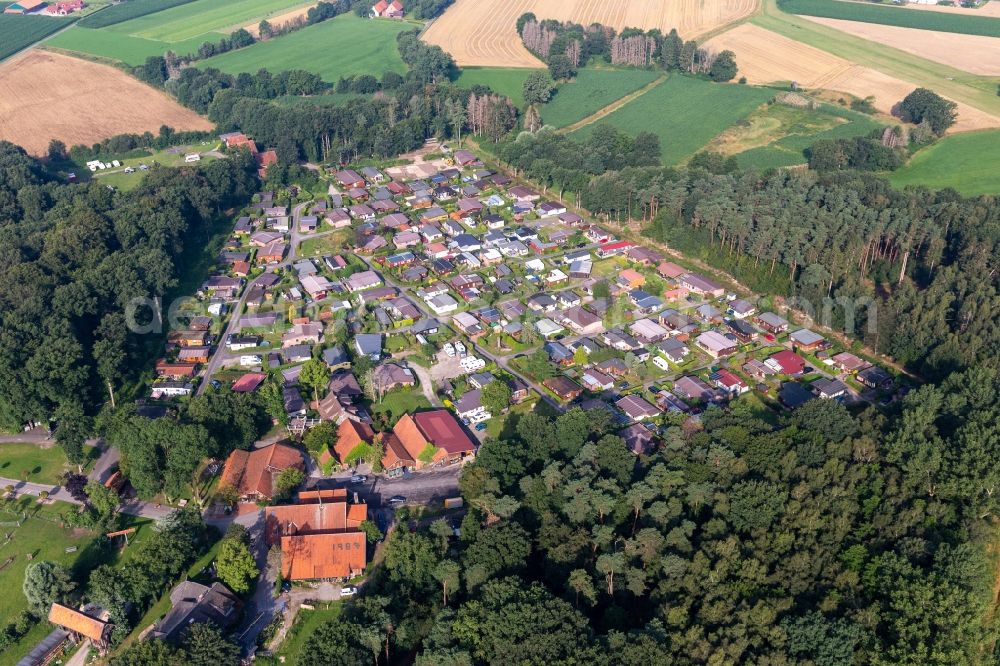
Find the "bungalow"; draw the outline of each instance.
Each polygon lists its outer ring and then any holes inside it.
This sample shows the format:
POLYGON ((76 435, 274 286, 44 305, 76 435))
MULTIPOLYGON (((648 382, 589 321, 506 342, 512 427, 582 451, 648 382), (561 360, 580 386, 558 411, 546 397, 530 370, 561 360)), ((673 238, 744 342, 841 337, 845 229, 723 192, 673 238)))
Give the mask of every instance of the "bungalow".
POLYGON ((570 278, 577 279, 585 279, 590 277, 593 269, 593 263, 589 260, 578 260, 570 263, 570 278))
POLYGON ((325 221, 336 229, 342 228, 350 226, 352 218, 348 212, 342 208, 335 208, 326 213, 325 217, 325 221))
POLYGON ((704 303, 696 308, 697 315, 704 321, 711 324, 722 322, 721 311, 719 310, 709 303, 704 303))
POLYGON ((266 247, 276 241, 280 241, 283 237, 282 233, 262 231, 252 235, 250 241, 250 245, 254 247, 266 247))
POLYGON ((302 324, 296 324, 288 331, 282 335, 282 348, 290 347, 303 344, 318 344, 322 342, 324 325, 318 322, 310 322, 302 324))
POLYGON ((541 318, 535 324, 535 328, 543 338, 549 338, 560 334, 565 331, 565 329, 550 319, 546 318, 541 318))
POLYGON ((725 292, 721 286, 710 280, 704 277, 694 273, 686 273, 680 277, 680 285, 691 292, 712 297, 721 297, 725 292))
POLYGON ((672 262, 666 261, 661 263, 657 267, 657 272, 662 276, 669 279, 676 279, 686 274, 687 270, 672 262))
POLYGON ((623 377, 628 374, 629 370, 627 365, 620 359, 616 358, 612 358, 601 362, 596 365, 596 368, 605 373, 617 377, 623 377))
POLYGON ((632 421, 640 421, 649 418, 654 418, 660 414, 660 410, 635 393, 624 397, 615 402, 616 407, 620 410, 632 421))
POLYGON ((190 395, 193 390, 193 384, 181 381, 163 381, 152 384, 150 396, 155 399, 166 397, 176 397, 190 395))
POLYGON ((435 274, 445 276, 443 275, 448 275, 456 271, 456 265, 451 261, 444 258, 436 258, 431 263, 431 268, 435 274))
POLYGON ((260 372, 253 372, 245 374, 232 383, 231 390, 237 393, 250 393, 256 390, 266 380, 267 374, 260 372))
POLYGON ((633 304, 642 312, 647 313, 651 313, 657 310, 663 306, 663 302, 659 298, 648 293, 640 289, 635 289, 629 292, 629 297, 633 304))
POLYGON ((466 166, 479 164, 480 162, 476 155, 469 151, 460 149, 453 152, 453 158, 456 165, 461 166, 466 166))
POLYGON ((742 379, 727 369, 723 368, 712 374, 709 378, 714 384, 722 390, 731 395, 739 395, 748 391, 750 388, 742 379))
POLYGON ((892 376, 886 371, 880 367, 876 366, 871 366, 860 371, 856 375, 856 379, 862 384, 870 388, 877 389, 885 389, 890 387, 892 383, 892 376))
POLYGON ((319 275, 307 275, 300 280, 300 284, 313 300, 322 300, 326 298, 333 285, 325 276, 319 275))
POLYGON ((281 349, 281 361, 286 364, 293 363, 302 363, 312 359, 312 347, 306 343, 301 345, 295 345, 281 349))
POLYGON ((604 330, 603 323, 600 317, 577 305, 562 312, 561 322, 565 324, 577 334, 587 336, 598 335, 604 330))
POLYGON ((574 400, 580 396, 583 390, 577 383, 561 374, 543 381, 543 385, 555 394, 559 398, 564 401, 570 401, 574 400))
POLYGON ((650 266, 658 264, 663 261, 663 257, 656 251, 641 246, 637 246, 629 249, 626 253, 627 258, 635 262, 645 266, 650 266))
POLYGON ((789 337, 790 340, 798 351, 808 352, 823 348, 827 344, 824 337, 808 329, 801 329, 791 333, 789 337))
POLYGON ((666 329, 649 319, 642 319, 632 323, 629 327, 630 332, 636 336, 640 341, 646 344, 652 344, 666 337, 669 333, 666 329))
POLYGON ((383 393, 399 388, 411 387, 416 385, 416 381, 412 370, 395 363, 385 363, 376 367, 373 372, 373 383, 378 392, 383 393))
POLYGON ((463 216, 480 213, 484 208, 483 204, 478 200, 473 198, 462 198, 457 203, 458 212, 463 216))
POLYGON ((619 431, 618 435, 624 440, 628 449, 635 455, 646 455, 652 452, 656 447, 656 440, 654 434, 646 427, 637 423, 619 431))
POLYGON ((753 326, 741 319, 732 319, 727 322, 727 326, 730 330, 730 333, 742 343, 750 343, 757 339, 758 335, 758 331, 753 326))
POLYGON ((343 346, 338 345, 323 350, 322 355, 322 359, 331 370, 350 367, 350 360, 343 346))
POLYGON ((684 376, 674 382, 673 391, 686 399, 705 402, 716 399, 716 391, 708 384, 703 380, 695 376, 684 376))
POLYGON ((210 355, 210 347, 206 346, 199 347, 189 347, 178 350, 178 361, 186 363, 207 363, 210 355))
POLYGON ((787 408, 793 410, 801 406, 816 397, 810 391, 797 382, 785 382, 779 391, 778 396, 779 401, 787 408))
POLYGON ((781 333, 787 330, 789 325, 788 321, 774 313, 770 312, 760 313, 754 320, 760 326, 769 332, 776 335, 781 333))
POLYGON ((571 212, 566 212, 559 214, 558 219, 565 224, 576 227, 583 223, 583 218, 578 214, 571 212))
POLYGON ((345 286, 350 292, 357 292, 377 287, 382 284, 382 280, 375 271, 369 270, 353 274, 343 281, 345 286))
POLYGON ((604 343, 610 347, 619 351, 628 352, 632 351, 640 347, 639 341, 631 335, 619 329, 612 329, 605 332, 601 338, 604 343))
POLYGON ((560 307, 572 307, 579 306, 582 302, 581 297, 573 291, 568 289, 556 293, 556 299, 560 307))
POLYGON ((568 349, 565 345, 557 341, 553 341, 544 343, 543 349, 548 355, 549 360, 554 363, 561 365, 570 365, 573 361, 573 352, 568 349))
POLYGON ((351 217, 355 219, 364 220, 372 220, 375 218, 376 214, 372 208, 365 204, 356 204, 351 206, 350 206, 348 210, 351 217))
POLYGON ((846 372, 856 372, 863 369, 869 365, 867 362, 849 352, 842 352, 833 356, 831 360, 833 365, 840 370, 846 372))
POLYGON ((181 379, 193 377, 196 373, 197 363, 170 363, 162 359, 156 361, 155 370, 158 376, 173 379, 181 379))
POLYGON ((280 241, 274 241, 258 251, 256 257, 256 264, 273 264, 280 263, 284 257, 286 247, 284 243, 280 241))
POLYGON ((731 302, 728 311, 735 319, 740 320, 753 315, 756 311, 755 305, 743 299, 738 299, 731 302))
POLYGON ((385 180, 385 176, 378 169, 369 166, 361 169, 361 174, 368 182, 375 183, 380 183, 385 180))
POLYGON ((369 358, 374 361, 378 361, 381 357, 382 343, 382 334, 359 334, 355 336, 354 343, 356 351, 361 355, 369 358))
POLYGON ((598 258, 605 259, 625 252, 633 246, 629 241, 616 241, 614 242, 604 243, 597 248, 595 253, 598 258))
POLYGON ((318 226, 318 218, 314 215, 301 216, 299 220, 299 226, 301 231, 306 232, 314 232, 318 226))
POLYGON ((458 235, 453 238, 452 243, 455 246, 462 252, 474 252, 482 249, 482 243, 476 237, 469 234, 464 233, 458 235))
POLYGON ((481 323, 471 314, 467 312, 459 312, 453 316, 452 321, 461 332, 471 337, 476 337, 483 334, 485 330, 481 323))
POLYGON ((554 202, 544 202, 537 207, 537 211, 540 217, 547 217, 560 215, 567 212, 565 205, 554 202))
POLYGON ((689 348, 683 343, 675 338, 668 338, 657 344, 657 351, 665 358, 674 363, 679 364, 687 357, 690 352, 689 348))
POLYGON ((630 291, 642 287, 645 283, 646 279, 641 273, 631 268, 626 268, 620 272, 616 278, 616 283, 626 290, 630 291))
POLYGON ((820 378, 813 382, 810 388, 814 394, 821 398, 828 399, 835 399, 843 396, 847 394, 849 389, 842 381, 835 379, 820 378))
POLYGON ((482 393, 480 389, 475 389, 464 394, 457 400, 453 404, 454 410, 459 417, 471 423, 478 423, 489 419, 492 415, 482 403, 482 393))
POLYGON ((703 333, 698 336, 695 341, 696 345, 714 358, 720 358, 731 355, 737 352, 738 346, 736 342, 716 331, 712 330, 703 333))
POLYGON ((549 312, 555 309, 557 304, 556 299, 549 294, 542 292, 530 296, 526 301, 527 307, 533 311, 538 312, 549 312))
POLYGON ((743 365, 742 370, 757 381, 764 381, 769 377, 778 373, 772 367, 757 359, 750 359, 743 365))
POLYGON ((424 211, 420 216, 420 222, 426 224, 426 223, 439 222, 444 223, 448 218, 446 211, 439 207, 431 207, 424 211))
POLYGON ((335 174, 335 178, 339 185, 346 188, 361 188, 365 186, 365 179, 355 171, 349 169, 340 171, 335 174))
POLYGON ((388 245, 388 241, 381 236, 375 235, 366 241, 359 249, 360 252, 371 254, 388 245))
POLYGON ((594 368, 585 370, 581 377, 581 381, 586 389, 593 392, 599 392, 611 390, 614 386, 614 379, 608 375, 594 368))
POLYGON ((508 194, 518 202, 534 202, 540 199, 540 194, 529 188, 522 186, 516 186, 508 189, 508 194))
POLYGON ((798 376, 804 373, 806 362, 802 358, 793 352, 788 350, 782 350, 769 357, 764 363, 779 373, 790 376, 798 376))
POLYGON ((248 450, 237 449, 232 452, 225 462, 219 484, 220 488, 230 487, 236 490, 238 497, 243 501, 270 500, 273 496, 273 482, 284 469, 295 468, 305 472, 305 465, 301 452, 297 449, 284 444, 276 443, 265 447, 248 450))

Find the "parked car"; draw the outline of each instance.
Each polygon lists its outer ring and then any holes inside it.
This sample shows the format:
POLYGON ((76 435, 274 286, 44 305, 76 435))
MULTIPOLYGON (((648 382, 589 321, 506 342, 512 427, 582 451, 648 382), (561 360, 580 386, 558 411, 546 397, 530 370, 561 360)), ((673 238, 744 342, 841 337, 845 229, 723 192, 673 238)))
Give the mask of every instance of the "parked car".
POLYGON ((475 425, 475 430, 478 431, 482 431, 486 429, 488 425, 484 422, 480 422, 475 425))
POLYGON ((455 356, 456 351, 454 347, 451 343, 446 343, 443 348, 447 356, 451 357, 455 356))
POLYGON ((340 593, 342 597, 347 596, 352 596, 356 595, 358 590, 355 586, 347 586, 342 588, 340 593))
POLYGON ((397 504, 404 503, 406 500, 405 496, 399 495, 395 495, 390 498, 389 501, 390 504, 397 504))
POLYGON ((467 352, 466 348, 462 342, 456 342, 454 346, 456 352, 459 356, 464 357, 467 352))
POLYGON ((367 481, 367 476, 363 475, 355 475, 350 478, 351 483, 363 483, 367 481))

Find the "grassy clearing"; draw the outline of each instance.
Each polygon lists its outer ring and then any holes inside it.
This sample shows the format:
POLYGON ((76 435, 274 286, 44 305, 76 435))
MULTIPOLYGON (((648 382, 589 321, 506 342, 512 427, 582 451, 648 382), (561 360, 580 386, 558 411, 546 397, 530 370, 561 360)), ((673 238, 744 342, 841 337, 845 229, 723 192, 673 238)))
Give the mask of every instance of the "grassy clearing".
POLYGON ((584 119, 616 101, 656 80, 662 73, 657 71, 634 69, 623 70, 599 69, 585 69, 580 71, 572 82, 560 86, 551 101, 540 110, 545 123, 558 128, 565 127, 584 119))
POLYGON ((295 666, 300 656, 304 654, 303 650, 306 643, 316 630, 325 623, 336 618, 340 615, 342 606, 341 602, 328 602, 330 603, 316 605, 314 610, 300 609, 292 626, 281 645, 273 657, 258 657, 257 662, 266 665, 283 663, 287 666, 295 666))
POLYGON ((531 72, 539 70, 520 68, 467 67, 462 69, 455 83, 458 87, 469 88, 478 85, 488 86, 497 93, 509 97, 520 108, 524 106, 523 91, 523 85, 525 80, 531 72))
POLYGON ((817 141, 823 139, 845 138, 864 135, 881 126, 879 122, 869 116, 831 105, 824 104, 816 109, 808 109, 779 104, 772 104, 759 109, 714 139, 706 148, 728 155, 735 155, 741 167, 762 169, 802 164, 806 161, 803 151, 817 141))
POLYGON ((173 147, 159 151, 151 151, 145 155, 135 157, 121 158, 122 167, 111 172, 105 171, 100 171, 92 173, 83 165, 79 165, 76 172, 78 176, 82 174, 96 180, 103 184, 127 191, 137 186, 148 172, 138 169, 143 164, 150 166, 159 165, 167 167, 198 166, 208 163, 218 158, 203 153, 217 147, 217 142, 206 141, 201 144, 185 146, 173 147), (198 152, 203 154, 200 162, 187 165, 184 161, 185 155, 192 152, 198 152), (123 171, 128 167, 135 169, 131 174, 123 171))
POLYGON ((933 12, 879 5, 862 2, 850 2, 838 0, 780 0, 779 5, 780 9, 788 13, 871 23, 943 32, 1000 37, 1000 18, 939 12, 933 12))
POLYGON ((145 15, 157 12, 193 1, 191 0, 130 0, 130 1, 107 7, 100 12, 82 19, 80 25, 90 28, 101 28, 119 23, 145 15))
POLYGON ((189 55, 195 53, 202 43, 209 40, 202 38, 195 38, 179 42, 170 43, 124 34, 110 32, 109 29, 92 29, 79 26, 75 26, 47 41, 46 45, 65 51, 124 63, 130 66, 138 66, 151 56, 163 55, 168 49, 180 55, 189 55))
POLYGON ((690 77, 675 75, 659 85, 594 124, 588 125, 573 133, 577 138, 587 136, 597 124, 608 123, 632 135, 642 131, 654 132, 660 137, 663 164, 670 165, 682 162, 701 149, 718 134, 742 119, 774 95, 773 90, 736 84, 717 84, 690 77))
POLYGON ((256 19, 279 13, 304 4, 302 0, 195 0, 181 5, 112 25, 109 29, 116 33, 132 35, 165 42, 180 42, 197 37, 203 37, 202 41, 217 40, 219 36, 206 34, 250 22, 256 19))
POLYGON ((274 73, 292 69, 303 69, 317 74, 331 84, 341 77, 362 74, 370 74, 379 77, 387 71, 405 72, 405 66, 397 50, 395 41, 396 35, 413 26, 407 22, 361 19, 349 13, 269 41, 201 61, 199 67, 214 67, 230 74, 253 73, 264 68, 274 73))
POLYGON ((59 17, 10 15, 0 13, 0 61, 30 46, 36 42, 71 24, 74 19, 70 17, 59 17))
POLYGON ((1000 115, 1000 99, 997 95, 997 79, 973 75, 954 68, 917 57, 911 54, 845 33, 779 10, 775 0, 762 0, 762 13, 755 16, 751 22, 764 28, 854 62, 933 90, 954 100, 966 103, 989 113, 1000 115))
POLYGON ((895 186, 922 185, 932 189, 950 187, 967 196, 986 194, 1000 194, 1000 129, 980 132, 959 134, 943 138, 934 144, 917 152, 904 167, 888 175, 890 182, 895 186))
MULTIPOLYGON (((77 467, 69 464, 61 448, 55 445, 45 449, 30 443, 2 443, 0 447, 0 476, 33 483, 57 485, 63 473, 70 470, 75 471, 77 467)), ((88 447, 84 450, 88 457, 85 466, 90 464, 99 454, 96 448, 88 447)))
POLYGON ((431 407, 419 386, 409 389, 398 389, 386 394, 380 402, 376 401, 371 404, 371 409, 374 414, 386 414, 392 423, 403 415, 431 407))

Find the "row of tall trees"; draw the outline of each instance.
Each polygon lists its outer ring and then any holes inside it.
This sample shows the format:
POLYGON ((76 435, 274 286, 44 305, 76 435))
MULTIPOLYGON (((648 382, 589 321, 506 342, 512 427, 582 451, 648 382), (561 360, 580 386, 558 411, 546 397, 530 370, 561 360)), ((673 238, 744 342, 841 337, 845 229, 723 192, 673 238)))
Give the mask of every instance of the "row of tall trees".
POLYGON ((457 539, 443 519, 421 529, 397 529, 386 546, 384 563, 372 574, 363 597, 347 605, 342 616, 318 629, 299 657, 307 664, 391 663, 415 652, 417 664, 561 663, 672 664, 718 663, 819 664, 967 664, 992 662, 995 633, 989 621, 991 578, 983 541, 991 535, 999 459, 988 443, 996 438, 1000 376, 994 369, 971 371, 914 392, 888 419, 869 410, 855 417, 835 401, 816 400, 773 423, 743 405, 706 411, 700 425, 676 422, 667 431, 663 448, 641 459, 629 452, 606 412, 574 410, 555 417, 532 413, 511 420, 498 440, 485 442, 474 464, 464 469, 459 485, 469 508, 457 539))

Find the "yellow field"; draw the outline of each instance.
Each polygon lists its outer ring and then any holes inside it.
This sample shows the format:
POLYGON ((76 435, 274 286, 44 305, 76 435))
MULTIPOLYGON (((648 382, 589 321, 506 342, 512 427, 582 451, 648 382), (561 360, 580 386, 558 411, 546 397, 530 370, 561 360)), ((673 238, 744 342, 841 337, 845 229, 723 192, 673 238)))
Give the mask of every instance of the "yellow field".
POLYGON ((992 37, 940 32, 861 22, 808 16, 801 16, 805 19, 924 58, 960 69, 973 74, 989 76, 1000 75, 1000 39, 992 37))
MULTIPOLYGON (((706 47, 716 50, 729 49, 735 52, 740 76, 745 76, 752 83, 765 83, 795 81, 799 86, 808 89, 827 89, 846 93, 862 98, 874 95, 876 108, 883 112, 890 112, 892 107, 919 86, 914 84, 853 63, 847 60, 751 24, 743 24, 710 40, 706 47)), ((1000 126, 1000 119, 962 103, 958 107, 958 119, 951 131, 965 131, 1000 126)))
MULTIPOLYGON (((300 17, 306 17, 308 12, 314 5, 309 5, 285 12, 266 19, 271 26, 276 29, 281 27, 293 20, 300 17)), ((255 38, 259 38, 259 25, 261 21, 256 22, 242 26, 255 38)))
POLYGON ((91 144, 117 134, 126 133, 157 132, 162 124, 178 130, 210 130, 213 126, 210 122, 175 102, 164 93, 144 84, 115 68, 59 54, 32 49, 0 64, 0 138, 20 145, 34 155, 45 153, 50 139, 59 139, 68 145, 91 144))
POLYGON ((523 14, 531 11, 540 19, 556 19, 588 25, 596 22, 616 28, 632 27, 649 29, 658 28, 665 32, 675 27, 684 39, 692 39, 750 15, 759 6, 759 0, 458 0, 432 24, 423 37, 426 42, 440 46, 452 55, 459 66, 539 67, 543 65, 524 48, 516 31, 516 19, 523 14))

